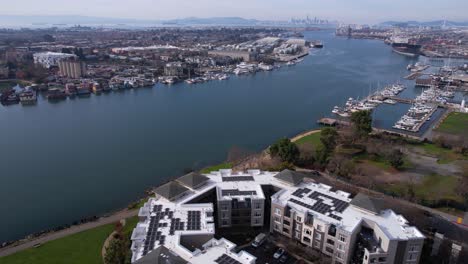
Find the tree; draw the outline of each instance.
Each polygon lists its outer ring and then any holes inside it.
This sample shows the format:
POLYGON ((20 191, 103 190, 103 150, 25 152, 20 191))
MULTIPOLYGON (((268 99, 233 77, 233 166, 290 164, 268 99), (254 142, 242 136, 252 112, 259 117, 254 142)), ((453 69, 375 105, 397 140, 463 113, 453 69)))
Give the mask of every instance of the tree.
POLYGON ((320 140, 323 146, 319 147, 316 151, 316 161, 321 165, 326 165, 337 144, 338 133, 337 132, 335 128, 328 127, 323 129, 322 129, 321 133, 320 140))
POLYGON ((372 122, 371 111, 367 110, 363 111, 359 111, 352 113, 351 118, 351 120, 354 126, 354 131, 357 137, 359 138, 363 138, 367 137, 370 132, 372 132, 372 122))
POLYGON ((128 253, 129 243, 128 239, 121 237, 121 235, 117 234, 111 240, 106 248, 106 252, 104 258, 104 263, 109 264, 124 264, 128 263, 128 253))
POLYGON ((403 166, 404 162, 403 158, 403 154, 399 149, 395 149, 391 151, 388 157, 389 162, 394 168, 399 169, 403 166))
POLYGON ((324 147, 327 152, 331 153, 334 149, 336 146, 338 134, 335 128, 327 127, 323 129, 322 128, 320 140, 324 147))
POLYGON ((287 162, 293 163, 296 162, 300 154, 297 145, 290 141, 291 140, 287 138, 284 138, 280 139, 274 144, 269 148, 270 152, 271 155, 280 157, 282 161, 287 162))

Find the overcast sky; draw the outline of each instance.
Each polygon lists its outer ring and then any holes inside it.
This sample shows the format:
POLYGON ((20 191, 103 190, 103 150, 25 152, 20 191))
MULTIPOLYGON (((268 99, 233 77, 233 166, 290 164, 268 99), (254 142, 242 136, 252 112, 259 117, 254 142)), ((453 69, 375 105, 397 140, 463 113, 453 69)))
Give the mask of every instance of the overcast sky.
POLYGON ((468 21, 468 0, 334 0, 71 0, 0 0, 0 14, 23 15, 77 15, 109 17, 152 19, 166 19, 190 17, 210 17, 233 16, 270 20, 284 20, 293 17, 317 16, 323 18, 339 20, 345 22, 374 23, 389 20, 429 20, 442 19, 464 21, 468 21))

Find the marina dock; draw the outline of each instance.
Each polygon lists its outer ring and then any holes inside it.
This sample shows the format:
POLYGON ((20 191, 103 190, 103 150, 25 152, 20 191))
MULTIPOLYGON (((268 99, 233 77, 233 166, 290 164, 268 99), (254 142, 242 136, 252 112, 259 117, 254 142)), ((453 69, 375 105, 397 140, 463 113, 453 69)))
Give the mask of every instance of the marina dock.
POLYGON ((412 104, 416 101, 413 99, 408 98, 394 97, 388 97, 388 98, 400 103, 411 104, 412 104))
POLYGON ((421 74, 423 73, 418 72, 414 72, 404 77, 405 79, 409 80, 413 80, 423 75, 421 74))

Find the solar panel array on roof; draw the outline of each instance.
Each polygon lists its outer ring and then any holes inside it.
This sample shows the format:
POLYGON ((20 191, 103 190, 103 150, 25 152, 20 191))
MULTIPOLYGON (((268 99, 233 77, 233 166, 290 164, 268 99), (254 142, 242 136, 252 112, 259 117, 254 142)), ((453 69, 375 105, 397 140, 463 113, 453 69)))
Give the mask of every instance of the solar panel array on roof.
POLYGON ((188 211, 187 230, 201 230, 201 212, 199 211, 188 211))
POLYGON ((349 203, 347 202, 333 197, 319 192, 313 192, 313 193, 309 195, 309 198, 319 201, 323 202, 323 198, 322 200, 319 196, 325 197, 326 198, 332 200, 334 209, 332 210, 334 211, 342 213, 349 205, 349 203))
POLYGON ((149 225, 144 244, 143 256, 147 254, 150 251, 155 248, 156 242, 159 242, 160 245, 164 245, 165 241, 165 237, 158 229, 158 228, 167 226, 167 223, 160 223, 160 220, 165 218, 166 216, 170 219, 172 218, 173 212, 167 208, 162 212, 163 205, 156 205, 152 208, 155 215, 150 217, 149 225))
POLYGON ((340 221, 342 218, 334 214, 333 213, 332 206, 328 205, 323 203, 322 200, 317 200, 317 202, 313 205, 307 204, 301 201, 291 198, 289 201, 297 204, 304 207, 316 212, 326 215, 340 221))
POLYGON ((254 181, 254 178, 251 176, 230 176, 226 177, 222 177, 222 181, 224 182, 241 181, 254 181))
POLYGON ((307 188, 298 188, 297 190, 292 193, 292 195, 300 198, 303 198, 305 194, 308 194, 311 190, 307 188))
POLYGON ((242 264, 242 263, 234 259, 226 254, 223 254, 223 255, 216 259, 215 262, 221 264, 242 264))
POLYGON ((252 195, 256 195, 256 191, 242 191, 235 189, 225 189, 227 190, 222 190, 222 196, 237 196, 252 195))
POLYGON ((185 223, 180 221, 180 218, 174 218, 176 219, 171 219, 171 223, 169 233, 170 235, 174 235, 175 231, 179 231, 184 230, 184 227, 185 223))

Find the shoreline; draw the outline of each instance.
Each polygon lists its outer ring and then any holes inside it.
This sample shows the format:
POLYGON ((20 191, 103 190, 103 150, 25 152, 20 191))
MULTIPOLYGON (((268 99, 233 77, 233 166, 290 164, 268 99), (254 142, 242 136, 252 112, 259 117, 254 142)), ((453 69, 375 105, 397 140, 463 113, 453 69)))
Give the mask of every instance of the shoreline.
POLYGON ((304 137, 314 134, 318 133, 322 130, 320 129, 312 129, 314 130, 309 130, 300 134, 297 135, 291 138, 290 137, 291 142, 295 142, 299 140, 304 137))

